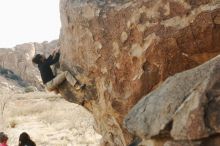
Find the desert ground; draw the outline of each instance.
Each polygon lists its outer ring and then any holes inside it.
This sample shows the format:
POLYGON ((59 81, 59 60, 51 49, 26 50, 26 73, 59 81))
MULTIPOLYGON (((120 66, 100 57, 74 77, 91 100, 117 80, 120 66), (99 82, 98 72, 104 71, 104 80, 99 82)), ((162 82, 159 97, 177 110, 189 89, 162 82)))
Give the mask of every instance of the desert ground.
POLYGON ((37 146, 98 146, 100 142, 101 136, 95 132, 93 128, 94 120, 90 113, 84 109, 80 106, 66 101, 59 96, 52 93, 41 92, 37 92, 25 93, 16 94, 12 92, 4 94, 1 94, 1 104, 4 103, 4 108, 2 108, 2 119, 1 126, 4 127, 4 132, 8 134, 9 140, 8 142, 9 146, 17 146, 20 133, 27 132, 31 136, 32 140, 36 142, 37 146))

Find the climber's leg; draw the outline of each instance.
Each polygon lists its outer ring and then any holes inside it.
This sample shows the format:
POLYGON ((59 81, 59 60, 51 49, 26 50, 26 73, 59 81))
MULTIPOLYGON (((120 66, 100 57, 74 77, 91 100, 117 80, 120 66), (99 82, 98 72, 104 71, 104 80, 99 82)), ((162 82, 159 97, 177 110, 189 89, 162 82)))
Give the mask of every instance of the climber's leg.
POLYGON ((63 72, 59 74, 52 80, 47 83, 46 84, 47 89, 48 91, 52 91, 56 89, 65 79, 76 89, 79 90, 79 89, 83 89, 85 86, 85 84, 80 84, 80 82, 73 76, 67 71, 66 71, 64 72, 63 72))
POLYGON ((55 78, 50 81, 46 83, 46 87, 48 91, 53 91, 54 90, 66 79, 65 72, 61 72, 63 73, 58 74, 55 78))
POLYGON ((77 84, 77 79, 72 76, 68 71, 66 71, 64 72, 66 80, 73 86, 75 86, 76 82, 77 84))
POLYGON ((85 84, 81 84, 76 78, 67 71, 65 71, 65 75, 66 79, 73 87, 77 89, 77 90, 82 89, 85 87, 85 84))

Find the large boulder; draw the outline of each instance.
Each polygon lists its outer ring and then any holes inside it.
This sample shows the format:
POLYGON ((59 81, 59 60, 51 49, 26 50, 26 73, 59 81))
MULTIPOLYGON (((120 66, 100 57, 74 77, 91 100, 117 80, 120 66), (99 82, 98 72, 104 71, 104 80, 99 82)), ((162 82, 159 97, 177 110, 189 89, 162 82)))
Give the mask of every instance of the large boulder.
POLYGON ((149 139, 158 136, 165 136, 167 137, 171 136, 175 140, 199 140, 207 138, 220 133, 220 104, 219 100, 220 94, 220 56, 219 56, 200 66, 195 68, 175 75, 165 80, 163 84, 159 87, 143 98, 134 106, 128 114, 125 120, 125 125, 130 132, 144 139, 149 139))
MULTIPOLYGON (((126 146, 135 138, 133 134, 129 133, 123 125, 123 120, 131 108, 145 95, 157 87, 168 77, 185 70, 190 69, 199 65, 214 57, 220 53, 220 30, 219 19, 220 7, 216 0, 158 0, 156 1, 148 0, 62 0, 60 2, 61 21, 62 25, 60 36, 61 54, 61 69, 69 71, 76 75, 81 80, 95 88, 97 93, 92 100, 84 105, 93 114, 96 121, 96 129, 103 137, 103 145, 120 146, 126 146)), ((172 131, 173 135, 176 135, 178 131, 172 131)), ((162 106, 163 101, 158 101, 162 106)))

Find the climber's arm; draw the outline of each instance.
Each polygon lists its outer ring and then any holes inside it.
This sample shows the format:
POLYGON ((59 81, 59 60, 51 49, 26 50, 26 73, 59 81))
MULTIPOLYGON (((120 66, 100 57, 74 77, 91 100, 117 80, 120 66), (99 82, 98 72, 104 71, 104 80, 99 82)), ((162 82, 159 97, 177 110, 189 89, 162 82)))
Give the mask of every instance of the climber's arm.
POLYGON ((58 51, 55 55, 55 56, 50 55, 46 60, 46 62, 48 65, 52 65, 58 62, 59 60, 60 54, 58 51))
POLYGON ((53 56, 53 61, 52 62, 53 64, 58 62, 60 57, 60 52, 56 52, 55 56, 53 56))

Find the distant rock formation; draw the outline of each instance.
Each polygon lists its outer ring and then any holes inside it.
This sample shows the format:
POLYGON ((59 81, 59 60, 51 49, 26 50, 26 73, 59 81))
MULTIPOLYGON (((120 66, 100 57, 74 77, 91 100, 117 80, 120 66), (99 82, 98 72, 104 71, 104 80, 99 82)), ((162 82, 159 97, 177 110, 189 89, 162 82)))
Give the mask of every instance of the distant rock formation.
POLYGON ((51 42, 35 43, 27 43, 15 46, 14 48, 0 48, 0 67, 11 70, 12 71, 18 75, 24 80, 28 82, 33 85, 34 85, 40 89, 42 89, 41 80, 39 72, 37 68, 33 65, 32 61, 32 57, 37 53, 45 54, 47 57, 50 53, 51 49, 52 49, 57 46, 58 41, 56 40, 51 42))
POLYGON ((4 92, 8 93, 11 92, 23 92, 26 86, 27 88, 28 84, 28 83, 24 81, 18 76, 11 71, 12 70, 4 69, 0 67, 0 94, 4 92))
MULTIPOLYGON (((61 0, 60 5, 61 19, 62 25, 60 37, 61 51, 61 69, 77 74, 79 78, 83 78, 84 82, 92 84, 96 88, 97 96, 93 97, 93 100, 84 105, 93 114, 97 124, 95 128, 103 137, 103 145, 110 146, 128 146, 136 137, 136 133, 131 133, 123 125, 123 120, 132 107, 147 94, 159 86, 165 79, 178 73, 195 67, 211 59, 220 53, 220 6, 218 0, 101 0, 61 0)), ((174 136, 182 133, 180 131, 173 131, 174 136)), ((160 106, 167 101, 158 101, 160 106)), ((142 131, 147 130, 148 127, 143 127, 142 131)), ((154 119, 155 124, 160 122, 154 119)), ((151 113, 156 115, 160 113, 151 113)))

